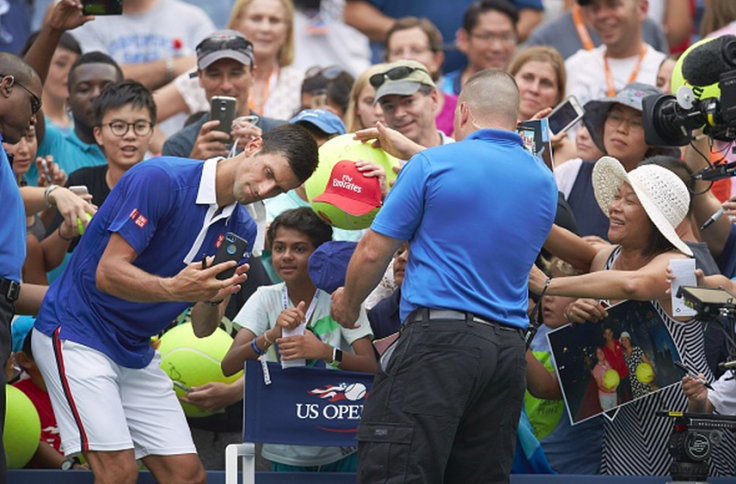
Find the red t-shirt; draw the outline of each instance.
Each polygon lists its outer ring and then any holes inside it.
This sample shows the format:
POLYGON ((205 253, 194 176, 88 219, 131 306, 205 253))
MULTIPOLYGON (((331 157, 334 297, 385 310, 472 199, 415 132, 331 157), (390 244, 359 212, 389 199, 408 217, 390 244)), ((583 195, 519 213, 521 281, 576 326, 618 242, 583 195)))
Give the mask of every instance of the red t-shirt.
MULTIPOLYGON (((41 440, 46 442, 57 451, 60 451, 61 440, 51 402, 48 393, 35 385, 29 377, 13 385, 25 393, 33 403, 39 415, 41 426, 41 440)), ((41 468, 38 464, 31 460, 25 468, 41 468)))
POLYGON ((614 340, 614 345, 615 349, 613 350, 606 344, 603 349, 607 360, 610 364, 612 368, 616 370, 622 379, 628 375, 628 369, 625 360, 622 346, 619 340, 614 340))

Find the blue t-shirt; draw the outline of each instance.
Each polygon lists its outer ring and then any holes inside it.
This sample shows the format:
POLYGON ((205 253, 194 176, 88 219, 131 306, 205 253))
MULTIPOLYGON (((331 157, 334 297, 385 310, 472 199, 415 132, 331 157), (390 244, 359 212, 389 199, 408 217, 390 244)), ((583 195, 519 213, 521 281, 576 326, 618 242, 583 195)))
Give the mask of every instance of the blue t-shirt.
POLYGON ((485 129, 473 133, 461 142, 428 149, 416 155, 404 166, 371 227, 376 232, 398 240, 409 240, 411 248, 402 289, 401 310, 402 321, 415 309, 422 307, 462 310, 511 326, 526 328, 527 288, 529 271, 550 231, 556 213, 557 190, 553 175, 543 162, 524 150, 520 136, 508 131, 485 129))
MULTIPOLYGON (((18 282, 21 280, 21 271, 26 255, 26 216, 23 202, 14 173, 10 165, 5 149, 0 145, 0 200, 2 200, 4 215, 3 221, 0 227, 0 277, 18 282)), ((0 144, 3 138, 0 134, 0 144)))
MULTIPOLYGON (((146 303, 130 302, 100 291, 96 287, 96 269, 112 233, 120 234, 135 250, 138 255, 133 264, 148 273, 163 277, 173 277, 186 266, 184 259, 195 249, 194 261, 201 260, 202 254, 213 255, 226 232, 233 232, 248 240, 251 248, 256 234, 256 225, 244 207, 236 204, 228 217, 228 207, 223 208, 221 218, 214 217, 199 248, 194 247, 199 232, 211 208, 208 202, 197 204, 205 161, 162 157, 140 163, 131 168, 118 182, 87 228, 65 271, 49 288, 36 321, 36 328, 49 336, 60 326, 60 339, 74 341, 100 351, 122 366, 130 368, 143 368, 150 362, 154 354, 149 338, 163 329, 191 304, 186 302, 168 302, 146 303)), ((209 193, 214 194, 214 179, 209 193)))
MULTIPOLYGON (((86 167, 103 165, 107 164, 106 158, 100 147, 96 144, 87 144, 78 137, 73 128, 66 131, 52 124, 47 122, 45 126, 45 136, 37 151, 37 156, 53 155, 55 161, 68 175, 81 168, 86 167)), ((35 163, 32 163, 25 177, 29 185, 37 185, 39 175, 35 163)))

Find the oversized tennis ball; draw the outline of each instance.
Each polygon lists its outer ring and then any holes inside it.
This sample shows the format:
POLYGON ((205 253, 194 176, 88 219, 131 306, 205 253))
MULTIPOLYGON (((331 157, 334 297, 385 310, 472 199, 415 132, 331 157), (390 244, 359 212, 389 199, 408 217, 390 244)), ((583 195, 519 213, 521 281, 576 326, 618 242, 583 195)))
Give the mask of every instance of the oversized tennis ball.
MULTIPOLYGON (((205 338, 199 338, 195 336, 190 322, 178 326, 165 333, 160 339, 158 350, 162 357, 160 367, 174 380, 189 388, 200 386, 209 382, 231 383, 241 377, 242 371, 227 378, 222 372, 220 364, 233 342, 233 338, 223 330, 219 328, 211 335, 205 338)), ((186 415, 190 417, 204 417, 212 414, 189 404, 182 402, 182 407, 186 415)), ((184 390, 174 386, 177 396, 181 397, 186 395, 184 390)))
MULTIPOLYGON (((77 224, 78 232, 80 236, 84 234, 85 230, 85 227, 82 222, 81 218, 77 217, 77 224)), ((91 220, 92 216, 91 214, 87 213, 86 214, 87 219, 88 223, 91 220)))
POLYGON ((690 86, 693 90, 696 100, 699 100, 709 98, 720 98, 721 93, 717 82, 707 86, 693 86, 684 79, 682 72, 682 65, 684 60, 693 49, 714 40, 716 38, 708 38, 699 41, 691 45, 680 57, 673 69, 671 80, 671 90, 672 94, 677 94, 677 91, 681 86, 686 85, 690 86))
POLYGON ((638 365, 636 369, 636 378, 642 383, 647 384, 651 382, 654 378, 654 373, 652 368, 650 364, 642 362, 638 365))
POLYGON ((620 381, 620 377, 617 371, 613 369, 608 369, 604 374, 603 383, 606 388, 610 389, 614 389, 619 385, 620 381))
POLYGON ((381 150, 353 139, 353 134, 347 134, 333 138, 319 148, 319 163, 316 171, 305 183, 306 194, 314 211, 327 223, 336 227, 349 230, 357 230, 369 227, 379 209, 379 207, 363 213, 355 214, 340 208, 334 202, 314 201, 326 192, 339 195, 340 191, 353 199, 352 205, 361 203, 361 194, 368 194, 367 190, 360 190, 357 175, 347 175, 341 171, 339 175, 333 172, 338 163, 346 161, 355 161, 362 160, 375 162, 385 169, 389 188, 397 176, 392 167, 399 167, 399 160, 381 150))
POLYGON ((39 416, 35 407, 30 399, 20 390, 10 385, 6 385, 6 407, 5 424, 3 438, 7 467, 11 469, 21 469, 30 461, 38 448, 41 432, 41 426, 39 416))

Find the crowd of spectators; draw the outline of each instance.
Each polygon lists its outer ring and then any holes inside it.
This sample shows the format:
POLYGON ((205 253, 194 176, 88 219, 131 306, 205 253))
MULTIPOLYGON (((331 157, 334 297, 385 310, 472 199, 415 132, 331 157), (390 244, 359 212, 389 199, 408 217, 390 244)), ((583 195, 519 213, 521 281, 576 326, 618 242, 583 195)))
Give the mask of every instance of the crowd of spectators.
MULTIPOLYGON (((8 26, 5 12, 0 13, 0 49, 18 54, 35 70, 44 88, 30 125, 17 142, 3 141, 18 187, 40 187, 26 204, 27 254, 22 273, 23 283, 47 286, 64 270, 83 232, 68 214, 72 205, 93 215, 129 169, 156 155, 204 160, 249 152, 260 137, 284 124, 302 125, 320 146, 335 136, 359 132, 358 138, 375 140, 404 165, 420 150, 451 144, 464 108, 458 98, 469 78, 489 68, 507 71, 520 90, 518 122, 544 118, 571 95, 585 108, 581 122, 551 139, 554 174, 559 194, 557 217, 545 248, 553 262, 541 265, 549 277, 533 274, 530 289, 547 294, 538 301, 542 324, 527 354, 528 390, 521 419, 528 419, 552 471, 563 474, 668 474, 666 422, 648 424, 662 404, 672 410, 733 411, 735 399, 720 364, 729 356, 722 330, 701 321, 674 317, 665 276, 670 258, 694 257, 709 286, 736 287, 736 224, 736 184, 689 183, 691 174, 705 167, 711 146, 702 136, 687 148, 651 146, 645 140, 642 98, 667 91, 679 55, 701 36, 736 34, 736 6, 727 0, 609 0, 236 0, 226 25, 216 25, 201 8, 179 0, 123 0, 123 15, 89 17, 70 7, 76 0, 51 4, 37 33, 8 26), (608 328, 592 354, 591 372, 602 411, 634 395, 642 398, 620 410, 614 420, 600 416, 576 425, 570 425, 545 334, 563 324, 603 320, 608 313, 599 301, 652 300, 684 360, 707 380, 722 380, 709 392, 690 376, 679 386, 649 395, 628 369, 624 354, 650 364, 628 333, 616 335, 608 328), (658 198, 641 210, 641 193, 630 187, 656 177, 658 198), (221 98, 233 98, 232 125, 224 126, 211 108, 221 98), (604 175, 629 184, 627 189, 601 196, 604 175), (679 213, 660 225, 665 203, 678 204, 679 213), (613 388, 604 384, 605 373, 616 368, 622 380, 613 388), (698 230, 722 205, 726 214, 705 230, 698 230)), ((269 360, 302 358, 335 363, 319 344, 324 342, 346 353, 341 369, 374 372, 377 363, 370 340, 389 337, 400 328, 399 304, 411 243, 404 243, 360 314, 360 331, 324 324, 306 337, 308 349, 297 349, 282 338, 278 353, 272 343, 301 320, 329 318, 330 297, 306 272, 308 257, 333 244, 358 242, 365 232, 330 228, 312 210, 303 184, 285 192, 261 193, 248 209, 258 228, 246 282, 224 311, 235 341, 223 363, 226 374, 236 374, 245 360, 266 354, 269 360), (313 316, 304 306, 313 298, 320 301, 313 316)), ((220 414, 190 422, 205 469, 224 469, 224 446, 238 440, 242 418, 242 379, 234 384, 192 390, 187 401, 220 414)), ((356 471, 355 450, 266 445, 262 452, 273 470, 356 471)), ((28 327, 15 338, 7 372, 44 412, 44 426, 55 425, 42 376, 35 365, 28 327)), ((67 463, 58 436, 45 436, 29 468, 59 468, 67 463)), ((711 460, 711 475, 736 475, 736 443, 730 434, 711 460)), ((15 326, 38 311, 19 304, 15 326)), ((365 164, 359 168, 385 183, 385 173, 365 164)), ((490 207, 486 210, 526 210, 518 207, 490 207)), ((27 12, 13 10, 13 18, 28 18, 27 12)), ((488 180, 490 190, 505 180, 488 180)))

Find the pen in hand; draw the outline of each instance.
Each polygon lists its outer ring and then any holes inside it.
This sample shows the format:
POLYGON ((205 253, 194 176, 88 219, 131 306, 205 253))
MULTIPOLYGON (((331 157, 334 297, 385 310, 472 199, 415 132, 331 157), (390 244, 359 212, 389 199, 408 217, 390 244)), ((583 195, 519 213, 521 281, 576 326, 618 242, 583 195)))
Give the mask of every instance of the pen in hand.
POLYGON ((724 212, 724 208, 722 207, 716 212, 707 220, 705 222, 700 228, 701 231, 705 229, 720 218, 723 214, 724 212))
POLYGON ((699 381, 708 389, 713 390, 712 386, 695 372, 690 368, 681 362, 676 361, 674 363, 677 367, 683 371, 689 376, 699 381))

